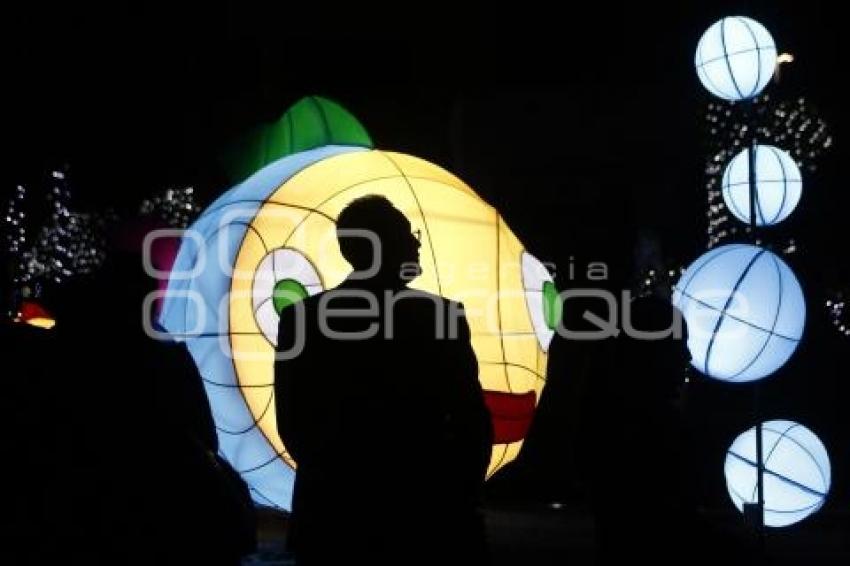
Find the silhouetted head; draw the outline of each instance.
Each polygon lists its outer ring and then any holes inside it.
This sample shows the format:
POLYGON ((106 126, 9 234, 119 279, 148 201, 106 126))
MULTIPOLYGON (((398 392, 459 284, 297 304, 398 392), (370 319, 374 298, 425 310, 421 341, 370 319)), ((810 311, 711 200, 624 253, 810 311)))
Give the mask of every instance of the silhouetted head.
POLYGON ((341 253, 356 271, 364 272, 359 278, 377 279, 390 283, 408 282, 420 274, 419 257, 420 239, 414 234, 410 221, 384 197, 376 195, 370 195, 353 200, 340 214, 337 220, 337 234, 341 253), (370 239, 367 234, 373 234, 375 238, 370 239))

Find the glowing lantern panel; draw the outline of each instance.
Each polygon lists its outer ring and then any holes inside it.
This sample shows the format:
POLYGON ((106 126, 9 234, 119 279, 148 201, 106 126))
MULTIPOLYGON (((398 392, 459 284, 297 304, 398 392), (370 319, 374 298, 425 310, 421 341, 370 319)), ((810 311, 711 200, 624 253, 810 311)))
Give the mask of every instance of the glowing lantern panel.
POLYGON ((758 95, 771 79, 776 65, 777 53, 773 39, 770 34, 760 23, 748 18, 739 16, 723 18, 712 25, 703 35, 699 41, 695 55, 695 65, 698 76, 704 87, 716 96, 730 101, 745 100, 758 95))
MULTIPOLYGON (((787 218, 796 207, 800 199, 802 191, 802 180, 799 168, 788 153, 772 146, 758 145, 755 149, 755 183, 756 189, 755 208, 757 225, 762 226, 776 224, 787 218)), ((722 193, 725 204, 735 217, 746 223, 750 223, 750 196, 749 192, 750 180, 749 170, 750 160, 750 148, 742 151, 731 160, 724 172, 722 180, 722 193)))
MULTIPOLYGON (((764 524, 773 527, 784 527, 798 522, 819 510, 824 503, 830 488, 831 480, 830 462, 827 451, 820 439, 804 426, 790 421, 774 420, 762 424, 763 445, 762 454, 764 466, 764 524)), ((744 503, 757 503, 756 429, 753 427, 737 437, 727 452, 724 470, 729 494, 735 506, 742 512, 744 503)))
POLYGON ((802 336, 805 320, 805 303, 800 285, 790 268, 779 257, 764 249, 746 244, 732 244, 716 248, 699 257, 684 273, 674 289, 673 302, 682 312, 688 328, 688 347, 692 357, 691 364, 707 376, 724 381, 745 382, 764 378, 782 367, 794 352, 802 336))

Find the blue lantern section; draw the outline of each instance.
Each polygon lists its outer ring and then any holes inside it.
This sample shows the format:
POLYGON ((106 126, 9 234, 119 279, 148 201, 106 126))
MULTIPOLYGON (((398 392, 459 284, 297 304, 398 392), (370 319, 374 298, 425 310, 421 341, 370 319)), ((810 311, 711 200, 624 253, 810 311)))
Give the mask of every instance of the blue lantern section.
POLYGON ((748 382, 764 378, 782 367, 794 352, 802 336, 805 320, 805 302, 799 283, 790 268, 774 254, 757 246, 741 244, 732 244, 716 248, 702 255, 687 269, 674 289, 673 302, 682 312, 688 327, 688 346, 694 367, 709 377, 728 382, 748 382))
POLYGON ((717 97, 732 101, 745 100, 758 95, 771 79, 776 65, 777 53, 773 38, 763 25, 749 18, 743 17, 727 17, 716 22, 704 33, 698 44, 695 56, 695 67, 700 80, 704 87, 717 97))
MULTIPOLYGON (((827 451, 820 439, 807 428, 797 423, 783 420, 774 420, 762 424, 763 443, 762 452, 764 467, 764 520, 767 527, 784 527, 798 522, 819 510, 825 502, 831 483, 830 463, 827 451)), ((727 452, 724 471, 730 497, 739 511, 743 511, 744 503, 757 503, 756 429, 753 427, 737 437, 727 452)))
MULTIPOLYGON (((758 226, 772 225, 781 222, 791 214, 799 202, 802 191, 802 178, 798 166, 787 152, 772 146, 760 145, 755 147, 756 221, 758 226)), ((722 179, 722 193, 726 206, 736 218, 745 223, 750 223, 749 166, 750 149, 748 147, 736 155, 727 166, 722 179)))
MULTIPOLYGON (((185 234, 172 270, 159 321, 161 326, 176 339, 185 342, 200 372, 211 407, 218 435, 221 453, 243 477, 250 487, 254 500, 261 505, 290 509, 295 472, 283 462, 258 426, 242 395, 234 368, 230 339, 228 299, 233 265, 249 225, 259 209, 278 188, 299 171, 321 160, 339 154, 364 149, 341 146, 327 146, 285 157, 265 167, 228 191, 210 205, 185 234)), ((270 400, 273 393, 273 384, 266 384, 270 400)))

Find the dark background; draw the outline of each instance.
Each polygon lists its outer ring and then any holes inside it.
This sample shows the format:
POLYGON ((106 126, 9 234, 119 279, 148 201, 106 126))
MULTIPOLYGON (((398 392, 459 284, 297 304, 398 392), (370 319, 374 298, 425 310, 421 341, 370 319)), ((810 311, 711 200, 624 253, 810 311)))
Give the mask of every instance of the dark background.
MULTIPOLYGON (((775 92, 777 96, 806 95, 827 122, 836 140, 816 174, 805 179, 804 195, 790 226, 802 249, 788 260, 800 279, 809 302, 807 335, 790 363, 766 383, 764 397, 765 417, 798 420, 815 430, 829 448, 833 462, 833 492, 823 513, 844 512, 850 506, 847 340, 830 329, 823 305, 827 287, 837 282, 850 287, 847 222, 850 201, 842 169, 848 132, 844 78, 848 54, 839 4, 808 1, 579 5, 561 2, 557 9, 512 3, 507 7, 442 7, 429 3, 366 8, 359 3, 312 9, 213 6, 51 7, 5 8, 2 20, 3 134, 6 142, 3 191, 59 163, 70 163, 75 208, 132 210, 146 196, 173 185, 194 184, 205 204, 229 186, 219 161, 223 149, 249 127, 274 119, 301 96, 318 93, 337 100, 363 122, 378 147, 412 153, 456 172, 499 210, 529 250, 560 267, 559 286, 569 286, 567 265, 631 253, 635 227, 654 230, 668 259, 687 265, 705 249, 705 196, 702 173, 706 144, 702 115, 709 98, 693 71, 693 51, 702 32, 720 16, 736 14, 752 16, 770 29, 780 50, 796 55, 775 92)), ((570 387, 570 362, 555 342, 548 385, 529 441, 520 461, 493 481, 492 496, 547 501, 581 497, 581 481, 574 472, 570 417, 580 399, 570 387)), ((700 481, 703 505, 729 508, 721 471, 724 451, 735 435, 752 425, 750 388, 719 385, 695 376, 689 389, 690 414, 702 434, 700 481)))

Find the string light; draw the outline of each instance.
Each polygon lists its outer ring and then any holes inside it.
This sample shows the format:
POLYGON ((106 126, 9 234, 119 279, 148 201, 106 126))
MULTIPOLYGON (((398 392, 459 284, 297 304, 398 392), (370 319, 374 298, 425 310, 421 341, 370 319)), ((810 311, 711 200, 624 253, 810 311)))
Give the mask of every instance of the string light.
POLYGON ((847 298, 850 294, 842 291, 834 291, 829 293, 828 298, 825 303, 827 315, 833 327, 841 334, 850 338, 850 309, 848 309, 847 298))
MULTIPOLYGON (((41 298, 49 289, 57 287, 72 277, 91 274, 101 266, 106 258, 107 238, 110 229, 119 219, 111 210, 96 212, 82 212, 71 210, 72 192, 67 168, 50 170, 38 192, 30 191, 23 185, 16 186, 0 215, 0 232, 10 260, 12 285, 17 300, 41 298), (43 200, 34 207, 30 201, 35 194, 44 194, 43 200), (39 209, 34 222, 25 209, 25 204, 30 209, 39 209), (40 212, 46 205, 46 216, 42 222, 40 212)), ((171 227, 186 228, 200 213, 201 207, 196 201, 193 186, 165 191, 142 202, 139 211, 141 215, 157 217, 171 227)))
POLYGON ((105 259, 106 235, 109 225, 116 220, 112 212, 94 214, 75 212, 70 209, 71 191, 66 170, 54 169, 47 175, 44 189, 47 217, 39 227, 28 226, 28 219, 23 205, 29 201, 29 191, 22 185, 18 185, 8 202, 5 213, 2 217, 6 248, 12 260, 12 283, 17 295, 22 298, 39 298, 44 292, 45 288, 57 286, 73 276, 89 274, 100 266, 105 259), (30 242, 28 229, 36 230, 36 237, 30 242))
POLYGON ((662 295, 669 294, 679 277, 685 270, 685 266, 680 265, 674 266, 670 265, 662 269, 649 268, 640 273, 637 286, 633 290, 636 296, 644 297, 658 294, 662 295))
POLYGON ((147 216, 154 216, 165 222, 170 227, 183 229, 188 227, 201 211, 201 207, 196 201, 194 188, 190 186, 180 189, 169 189, 158 195, 143 201, 139 210, 140 214, 147 216))
POLYGON ((13 261, 17 260, 19 261, 21 248, 26 245, 27 237, 27 233, 24 220, 26 215, 21 208, 26 195, 26 188, 22 185, 18 185, 15 190, 13 195, 8 199, 3 220, 2 231, 6 248, 13 261))

